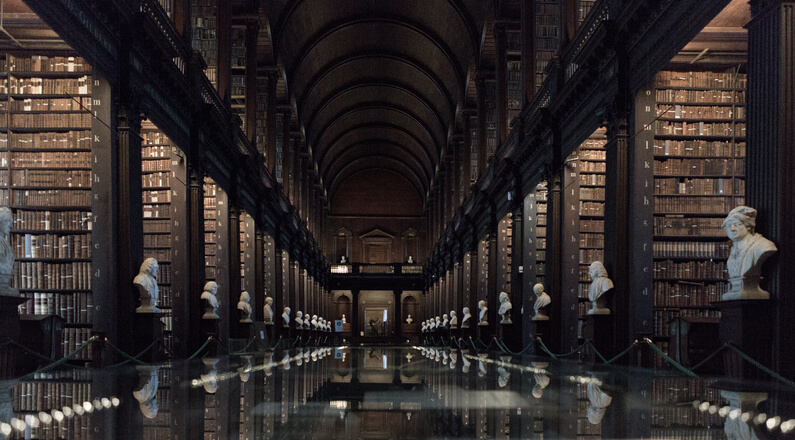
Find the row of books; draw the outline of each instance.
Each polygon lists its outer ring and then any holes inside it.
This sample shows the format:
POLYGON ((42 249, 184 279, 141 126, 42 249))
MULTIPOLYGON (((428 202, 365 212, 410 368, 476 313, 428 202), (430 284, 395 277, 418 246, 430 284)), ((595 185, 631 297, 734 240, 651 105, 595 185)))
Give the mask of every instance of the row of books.
POLYGON ((94 400, 91 383, 65 381, 41 382, 21 381, 11 389, 11 397, 14 409, 18 412, 47 411, 54 409, 61 409, 65 407, 72 407, 77 404, 81 406, 83 402, 94 400))
POLYGON ((65 94, 87 95, 91 94, 92 86, 91 77, 86 75, 79 78, 61 78, 57 79, 45 78, 23 78, 11 77, 7 79, 3 79, 0 85, 0 94, 37 95, 67 95, 65 94))
POLYGON ((654 195, 730 195, 739 194, 741 195, 745 193, 745 180, 727 178, 723 179, 717 178, 656 178, 654 182, 654 195))
POLYGON ((604 202, 579 201, 579 215, 586 216, 604 216, 604 202))
POLYGON ((13 285, 20 289, 74 290, 88 290, 92 289, 92 266, 90 262, 72 262, 62 263, 30 262, 18 261, 14 268, 13 285))
POLYGON ((19 207, 53 207, 60 206, 91 207, 91 190, 72 190, 62 189, 40 190, 10 190, 10 198, 7 190, 0 189, 0 200, 3 200, 5 205, 11 205, 19 207))
POLYGON ((579 165, 580 172, 593 172, 602 173, 606 172, 606 163, 602 162, 582 161, 579 165))
POLYGON ((654 234, 660 236, 706 236, 711 237, 726 236, 725 232, 722 226, 723 218, 717 218, 685 217, 681 215, 676 217, 654 217, 654 234))
POLYGON ((161 265, 161 271, 164 264, 171 261, 171 249, 145 249, 144 254, 146 258, 155 258, 161 265))
MULTIPOLYGON (((75 351, 91 338, 92 334, 92 330, 89 328, 73 328, 67 327, 63 329, 62 354, 67 355, 75 351)), ((89 344, 85 349, 75 355, 73 359, 85 360, 89 360, 93 358, 93 344, 89 344)))
POLYGON ((695 136, 734 136, 741 137, 745 136, 745 123, 723 122, 710 122, 698 121, 694 122, 659 120, 655 124, 655 135, 662 135, 695 136))
POLYGON ((580 199, 597 200, 605 200, 605 188, 601 187, 596 188, 586 187, 579 189, 579 195, 580 199))
POLYGON ((91 128, 92 116, 89 112, 74 112, 72 113, 45 113, 31 114, 19 113, 11 114, 9 123, 12 130, 15 128, 91 128))
POLYGON ((580 247, 595 247, 604 248, 604 233, 580 233, 580 247))
POLYGON ((146 233, 143 237, 143 247, 171 247, 171 235, 164 235, 160 234, 156 235, 146 235, 146 233))
POLYGON ((147 220, 143 222, 143 231, 146 235, 146 233, 156 233, 171 232, 171 224, 170 220, 166 219, 162 219, 160 220, 147 220))
POLYGON ((728 285, 724 282, 714 282, 710 283, 702 282, 686 282, 682 281, 676 282, 655 281, 653 284, 653 298, 655 307, 702 307, 709 306, 711 302, 720 301, 722 295, 728 291, 728 285))
POLYGON ((11 238, 10 243, 17 258, 37 258, 70 259, 74 258, 83 259, 88 259, 92 257, 92 238, 90 233, 84 234, 70 234, 66 235, 46 234, 11 234, 11 238))
POLYGON ((722 88, 745 88, 744 82, 747 76, 743 74, 736 74, 732 72, 691 71, 682 72, 669 71, 660 71, 655 77, 655 87, 702 87, 711 89, 722 88))
POLYGON ((702 309, 654 309, 655 317, 654 335, 657 336, 670 337, 670 322, 678 317, 701 317, 720 318, 720 311, 716 310, 702 309))
POLYGON ((74 168, 89 168, 91 165, 91 157, 90 152, 74 151, 75 152, 58 151, 53 152, 14 152, 9 155, 8 151, 0 153, 0 167, 6 167, 10 165, 13 168, 47 168, 51 169, 74 168))
POLYGON ((686 156, 709 157, 727 157, 734 156, 745 157, 746 142, 709 141, 699 140, 665 140, 655 139, 654 144, 654 156, 686 156))
POLYGON ((745 119, 745 106, 740 106, 736 107, 732 106, 701 106, 674 104, 657 105, 656 112, 658 118, 669 119, 745 119))
POLYGON ((655 159, 653 169, 655 175, 669 176, 674 175, 697 177, 707 175, 736 176, 744 176, 744 159, 730 159, 726 158, 704 159, 680 159, 670 158, 661 160, 655 159))
POLYGON ((579 227, 580 232, 604 232, 604 220, 592 219, 594 220, 580 220, 580 229, 579 227))
POLYGON ((0 102, 2 106, 1 110, 32 112, 55 112, 78 111, 89 111, 91 108, 91 97, 75 97, 73 98, 34 98, 14 99, 0 102), (7 103, 8 107, 4 108, 7 103))
POLYGON ((579 264, 589 264, 595 261, 604 261, 604 249, 579 249, 579 264))
POLYGON ((726 437, 723 427, 717 427, 705 428, 701 430, 694 430, 688 427, 672 427, 667 429, 653 428, 651 430, 651 438, 658 440, 722 440, 726 437))
POLYGON ((148 160, 142 162, 142 172, 163 171, 171 171, 171 166, 170 159, 164 159, 162 160, 148 160))
POLYGON ((171 152, 171 146, 166 146, 160 145, 158 146, 147 146, 142 148, 142 158, 170 158, 171 152))
POLYGON ((15 169, 13 170, 0 170, 0 186, 23 187, 66 187, 87 188, 91 187, 91 170, 69 170, 23 169, 15 169))
POLYGON ((22 296, 30 299, 19 306, 19 314, 25 314, 48 315, 57 315, 65 319, 68 324, 93 324, 93 294, 89 292, 59 293, 45 293, 33 292, 35 293, 22 292, 22 296))
POLYGON ((654 207, 656 212, 663 213, 714 214, 727 213, 737 206, 744 205, 744 197, 718 196, 713 197, 681 196, 674 197, 668 196, 654 196, 654 207))
POLYGON ((602 174, 579 174, 579 185, 595 185, 604 186, 606 183, 606 175, 602 174))
POLYGON ((663 260, 653 262, 654 279, 667 279, 671 280, 686 279, 727 279, 728 275, 725 261, 697 261, 675 262, 672 260, 663 260))
POLYGON ((686 90, 673 88, 671 89, 656 89, 656 98, 657 102, 707 103, 734 103, 741 104, 745 103, 745 90, 686 90))
POLYGON ((91 149, 91 132, 88 130, 71 130, 64 132, 53 132, 25 133, 13 132, 8 135, 4 134, 0 134, 0 150, 7 149, 38 149, 91 149))
POLYGON ((170 215, 170 205, 161 205, 143 204, 143 219, 152 218, 168 218, 170 215))
MULTIPOLYGON (((171 308, 173 304, 173 299, 171 286, 165 285, 159 285, 159 296, 157 302, 157 306, 163 308, 171 308)), ((160 283, 164 283, 164 281, 159 281, 160 283)), ((171 320, 169 319, 168 323, 170 324, 171 320)), ((169 276, 169 283, 171 281, 169 276)), ((160 278, 160 276, 157 277, 160 278)))
POLYGON ((23 57, 19 57, 8 54, 6 61, 7 67, 10 71, 19 72, 17 71, 32 72, 77 72, 90 71, 91 67, 82 57, 74 56, 57 56, 35 55, 23 57))
POLYGON ((693 241, 684 242, 678 241, 655 241, 653 244, 653 254, 654 258, 719 258, 723 259, 728 258, 731 247, 731 243, 724 243, 693 241))
MULTIPOLYGON (((652 406, 651 425, 655 427, 671 428, 682 427, 683 421, 687 421, 687 427, 716 428, 721 428, 723 425, 723 417, 716 413, 711 413, 708 411, 701 411, 691 405, 682 405, 677 407, 667 406, 652 406)), ((721 435, 714 438, 724 438, 721 435)))
POLYGON ((151 190, 149 191, 143 191, 142 195, 144 203, 167 203, 171 202, 171 190, 151 190))
MULTIPOLYGON (((166 151, 165 156, 155 156, 158 157, 168 157, 168 154, 170 154, 170 147, 167 145, 171 143, 169 139, 163 132, 156 130, 147 131, 141 133, 143 144, 148 145, 158 145, 162 147, 154 149, 149 149, 148 151, 162 151, 166 151)), ((148 150, 145 147, 144 151, 148 150)), ((151 156, 145 156, 146 157, 153 157, 151 156)))
POLYGON ((142 175, 142 188, 165 187, 170 187, 171 172, 157 172, 155 173, 142 175))
POLYGON ((14 230, 56 231, 91 231, 93 222, 92 219, 92 212, 76 210, 68 211, 34 211, 21 209, 17 209, 12 211, 14 218, 13 225, 14 230))
POLYGON ((721 401, 720 390, 714 387, 716 380, 695 379, 691 379, 680 377, 656 377, 652 379, 652 405, 658 405, 673 404, 690 403, 696 400, 703 401, 721 401))

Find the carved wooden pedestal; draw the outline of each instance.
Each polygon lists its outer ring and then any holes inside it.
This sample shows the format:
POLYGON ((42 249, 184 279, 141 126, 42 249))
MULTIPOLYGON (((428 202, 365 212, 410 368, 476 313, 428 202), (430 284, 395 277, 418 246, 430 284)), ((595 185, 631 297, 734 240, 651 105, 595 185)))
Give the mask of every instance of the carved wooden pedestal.
MULTIPOLYGON (((773 310, 774 304, 772 300, 731 300, 712 303, 720 308, 721 314, 719 333, 721 343, 730 342, 741 351, 766 367, 770 368, 772 363, 773 321, 773 310)), ((768 376, 732 350, 726 349, 724 353, 724 369, 726 376, 747 379, 756 379, 768 376)))
MULTIPOLYGON (((136 356, 142 351, 155 341, 162 341, 164 326, 160 319, 167 315, 163 313, 135 313, 132 319, 133 330, 135 337, 131 339, 131 356, 136 356)), ((165 359, 163 342, 158 342, 148 351, 139 358, 141 361, 149 363, 159 361, 165 359)))
POLYGON ((614 320, 612 315, 585 315, 585 326, 583 330, 583 337, 591 341, 596 349, 604 356, 608 359, 614 355, 613 332, 614 320))
MULTIPOLYGON (((201 330, 203 342, 202 341, 202 345, 206 339, 210 337, 218 340, 219 334, 219 328, 220 318, 202 319, 201 321, 201 330)), ((217 352, 217 343, 211 342, 206 348, 205 352, 210 356, 214 357, 217 352)))

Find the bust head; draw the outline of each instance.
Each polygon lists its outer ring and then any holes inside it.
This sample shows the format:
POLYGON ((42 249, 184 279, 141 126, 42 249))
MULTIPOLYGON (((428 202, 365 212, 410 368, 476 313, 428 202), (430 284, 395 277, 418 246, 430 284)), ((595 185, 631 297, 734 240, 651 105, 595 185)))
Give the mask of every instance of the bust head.
POLYGON ((509 297, 507 293, 505 292, 501 292, 499 295, 499 300, 502 304, 503 303, 509 300, 509 297))
POLYGON ((204 291, 207 292, 211 293, 212 295, 216 295, 217 290, 218 286, 216 282, 212 281, 208 281, 205 285, 204 287, 204 291))
POLYGON ((155 278, 157 277, 159 269, 159 265, 156 259, 151 257, 144 260, 140 268, 139 273, 147 274, 155 278))
POLYGON ((248 292, 247 291, 243 291, 240 296, 239 301, 240 302, 249 303, 250 301, 250 296, 248 292))
POLYGON ((589 269, 590 278, 594 279, 602 277, 607 277, 608 275, 606 269, 603 264, 599 261, 595 261, 590 264, 589 269))
POLYGON ((283 311, 283 315, 290 316, 288 315, 292 312, 291 311, 290 307, 284 307, 283 311))
POLYGON ((303 316, 303 312, 299 310, 298 312, 297 310, 296 317, 298 318, 302 318, 303 316))
POLYGON ((481 310, 485 309, 486 307, 486 302, 484 300, 480 300, 478 303, 478 309, 481 310))
POLYGON ((272 305, 273 301, 274 300, 270 297, 266 297, 265 300, 265 304, 269 306, 272 305))
POLYGON ((753 208, 746 206, 740 206, 731 210, 723 222, 722 227, 726 232, 728 237, 734 242, 741 241, 749 235, 755 234, 755 220, 758 212, 753 208))
POLYGON ((537 296, 541 296, 544 292, 544 288, 543 284, 539 283, 536 283, 533 288, 534 292, 537 296))
POLYGON ((463 310, 464 315, 470 315, 470 311, 469 307, 464 307, 463 310))
POLYGON ((456 311, 455 310, 451 310, 450 312, 450 316, 452 317, 456 317, 457 315, 456 311))

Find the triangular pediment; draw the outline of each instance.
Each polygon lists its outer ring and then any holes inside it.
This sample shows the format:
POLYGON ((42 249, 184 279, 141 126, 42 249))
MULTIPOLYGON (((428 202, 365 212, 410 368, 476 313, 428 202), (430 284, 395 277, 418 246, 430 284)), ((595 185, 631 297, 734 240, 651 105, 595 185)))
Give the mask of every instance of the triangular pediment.
POLYGON ((359 237, 361 239, 386 238, 390 239, 390 240, 395 238, 394 236, 383 231, 377 228, 371 231, 364 234, 359 237))

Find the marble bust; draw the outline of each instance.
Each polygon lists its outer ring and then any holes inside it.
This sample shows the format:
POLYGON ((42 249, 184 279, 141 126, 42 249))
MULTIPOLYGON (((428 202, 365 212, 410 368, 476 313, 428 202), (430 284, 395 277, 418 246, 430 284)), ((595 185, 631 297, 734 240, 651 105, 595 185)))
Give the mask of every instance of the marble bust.
POLYGON ((414 263, 413 258, 411 255, 409 255, 407 261, 408 264, 412 264, 414 263))
POLYGON ((421 332, 425 333, 424 332, 426 331, 427 323, 428 322, 423 321, 421 324, 421 332))
POLYGON ((722 225, 732 243, 732 248, 727 263, 727 268, 729 276, 729 291, 721 295, 721 300, 750 299, 769 299, 770 294, 759 286, 762 266, 767 259, 777 251, 776 245, 755 231, 757 210, 746 206, 739 206, 730 211, 722 225))
POLYGON ((303 312, 299 310, 296 314, 295 321, 295 328, 299 330, 303 328, 304 323, 303 318, 303 312))
POLYGON ((586 392, 590 404, 587 413, 587 417, 590 424, 599 424, 605 414, 607 407, 612 403, 612 397, 601 390, 597 384, 593 382, 588 382, 586 392))
POLYGON ((589 287, 588 296, 593 306, 586 313, 590 315, 603 314, 611 314, 610 310, 606 306, 606 297, 603 295, 614 287, 613 283, 608 277, 607 271, 601 261, 593 261, 589 267, 589 272, 592 282, 589 287))
POLYGON ((344 324, 348 323, 346 322, 346 318, 345 314, 342 314, 342 315, 341 319, 343 324, 344 324))
POLYGON ((319 322, 318 324, 318 319, 317 315, 313 315, 311 318, 310 322, 311 326, 314 330, 317 330, 318 328, 319 322))
POLYGON ((140 410, 145 418, 152 419, 156 417, 159 409, 156 398, 159 385, 159 381, 157 373, 159 367, 144 367, 146 370, 139 372, 140 377, 142 383, 139 389, 133 391, 133 397, 138 401, 140 410))
POLYGON ((448 314, 443 314, 442 319, 442 326, 443 328, 447 328, 449 324, 449 318, 448 314))
POLYGON ((213 281, 208 281, 205 286, 200 298, 206 301, 206 305, 205 312, 201 319, 218 319, 220 318, 217 313, 219 303, 216 295, 218 287, 217 283, 213 281))
POLYGON ((437 315, 435 319, 435 328, 440 329, 438 328, 442 328, 442 324, 441 317, 437 315))
POLYGON ((471 317, 471 315, 469 307, 464 307, 463 310, 463 317, 461 323, 461 327, 464 328, 469 328, 469 320, 471 317))
POLYGON ((250 303, 250 294, 246 291, 241 292, 241 293, 237 307, 241 312, 240 323, 252 323, 251 316, 252 309, 250 303))
POLYGON ((265 298, 265 304, 263 308, 264 316, 264 322, 267 324, 272 324, 273 320, 273 315, 274 313, 272 308, 273 300, 270 296, 265 298))
POLYGON ((548 294, 544 292, 544 288, 543 284, 539 283, 534 285, 533 289, 536 296, 536 300, 534 304, 534 315, 531 319, 535 321, 542 321, 549 320, 549 317, 543 313, 542 309, 551 303, 551 298, 548 294))
POLYGON ((141 304, 135 311, 138 313, 158 313, 161 311, 156 305, 159 295, 159 288, 156 279, 159 269, 159 265, 156 259, 152 258, 148 258, 143 261, 138 273, 132 282, 136 287, 138 291, 141 304))
POLYGON ((406 319, 406 323, 409 324, 410 324, 414 321, 410 314, 408 314, 406 319))
POLYGON ((499 295, 500 306, 499 307, 498 312, 501 317, 500 324, 512 324, 511 315, 512 304, 509 297, 509 294, 505 292, 501 292, 499 295))
POLYGON ((16 297, 20 296, 18 290, 11 287, 10 285, 13 274, 13 270, 15 259, 14 253, 10 243, 10 233, 13 221, 13 217, 11 209, 3 206, 0 210, 0 295, 12 296, 16 297))
POLYGON ((488 326, 487 317, 488 306, 487 308, 486 303, 483 299, 478 302, 479 316, 479 321, 478 325, 481 326, 488 326))
POLYGON ((291 309, 289 308, 291 307, 284 307, 282 315, 283 323, 283 327, 289 327, 291 309))
POLYGON ((451 310, 450 313, 450 328, 455 330, 458 326, 458 321, 457 314, 455 310, 451 310))

